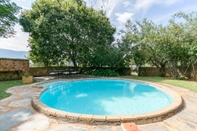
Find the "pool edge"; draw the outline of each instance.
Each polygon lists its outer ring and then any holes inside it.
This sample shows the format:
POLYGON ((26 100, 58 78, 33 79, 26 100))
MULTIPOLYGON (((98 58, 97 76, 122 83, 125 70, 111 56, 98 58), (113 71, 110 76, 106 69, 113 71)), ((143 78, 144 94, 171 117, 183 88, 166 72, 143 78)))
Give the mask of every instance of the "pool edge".
POLYGON ((170 94, 171 94, 174 99, 172 103, 170 105, 163 108, 154 112, 136 115, 116 115, 112 116, 96 115, 80 114, 62 111, 55 109, 52 108, 46 105, 40 101, 40 94, 48 88, 35 85, 34 86, 34 87, 38 86, 39 90, 39 91, 35 93, 32 99, 31 103, 33 108, 39 112, 44 114, 50 116, 57 118, 62 118, 62 119, 74 122, 84 122, 88 124, 111 124, 111 123, 115 124, 119 124, 123 122, 133 122, 139 125, 141 124, 145 124, 163 121, 164 120, 172 116, 178 112, 183 108, 184 104, 183 100, 179 94, 167 87, 161 84, 151 82, 134 80, 130 79, 116 78, 114 79, 119 79, 126 80, 142 82, 148 84, 158 87, 165 90, 166 91, 170 94))

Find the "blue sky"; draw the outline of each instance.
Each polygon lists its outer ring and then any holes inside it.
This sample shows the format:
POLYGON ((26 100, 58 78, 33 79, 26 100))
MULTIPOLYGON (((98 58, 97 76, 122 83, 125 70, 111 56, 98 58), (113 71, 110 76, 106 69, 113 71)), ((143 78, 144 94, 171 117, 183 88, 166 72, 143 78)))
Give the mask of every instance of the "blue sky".
MULTIPOLYGON (((197 4, 196 0, 85 0, 88 6, 91 6, 96 9, 100 9, 103 5, 103 9, 106 10, 107 16, 108 17, 109 17, 111 22, 113 26, 117 28, 117 30, 123 29, 125 23, 129 18, 132 22, 143 20, 141 19, 146 18, 153 21, 154 23, 159 24, 164 24, 166 25, 170 19, 172 15, 180 11, 182 11, 186 13, 189 13, 193 11, 197 12, 197 4)), ((17 25, 16 24, 15 29, 17 32, 16 36, 12 38, 4 39, 0 38, 0 48, 7 49, 22 51, 27 51, 30 49, 27 47, 28 43, 28 34, 21 31, 21 26, 17 25)), ((11 0, 20 6, 25 9, 30 9, 31 7, 31 3, 35 0, 11 0)))

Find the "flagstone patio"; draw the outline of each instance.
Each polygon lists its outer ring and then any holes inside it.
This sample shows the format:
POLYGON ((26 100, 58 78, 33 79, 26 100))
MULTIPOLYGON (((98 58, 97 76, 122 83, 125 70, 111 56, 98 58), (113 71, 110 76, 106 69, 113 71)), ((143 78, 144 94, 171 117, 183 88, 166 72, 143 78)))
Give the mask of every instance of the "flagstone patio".
MULTIPOLYGON (((89 125, 82 123, 69 123, 65 121, 59 119, 55 119, 44 115, 35 111, 32 107, 30 103, 31 103, 31 98, 35 92, 39 90, 39 89, 31 87, 31 85, 25 85, 21 86, 17 86, 9 89, 6 91, 13 94, 9 97, 0 101, 0 130, 3 131, 60 131, 122 131, 120 125, 89 125)), ((162 122, 153 123, 149 124, 142 125, 138 125, 141 131, 197 131, 197 93, 195 93, 186 89, 181 88, 168 85, 165 85, 169 88, 175 91, 181 95, 185 103, 185 107, 178 113, 162 122)), ((166 84, 161 84, 164 85, 166 84)))

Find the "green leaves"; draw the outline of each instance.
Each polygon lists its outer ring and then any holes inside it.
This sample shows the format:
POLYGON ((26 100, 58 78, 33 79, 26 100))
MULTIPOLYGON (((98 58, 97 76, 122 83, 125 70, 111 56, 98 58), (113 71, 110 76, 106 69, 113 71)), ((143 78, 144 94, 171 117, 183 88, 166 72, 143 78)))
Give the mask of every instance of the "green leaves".
POLYGON ((74 62, 73 63, 75 67, 78 64, 84 66, 108 66, 108 50, 105 50, 111 47, 114 40, 113 33, 114 35, 115 29, 110 24, 109 20, 104 14, 86 6, 83 1, 79 0, 59 1, 41 0, 37 0, 33 5, 31 10, 23 12, 20 19, 20 23, 23 27, 25 32, 29 32, 32 40, 30 44, 31 49, 30 54, 30 59, 34 59, 34 62, 43 62, 45 66, 52 65, 64 62, 65 60, 74 62))
POLYGON ((18 17, 17 19, 16 14, 18 14, 21 8, 14 3, 15 2, 10 2, 10 0, 1 0, 0 3, 0 37, 2 37, 7 38, 12 36, 16 33, 15 32, 13 28, 16 22, 18 22, 18 17))
POLYGON ((110 76, 108 77, 115 76, 119 76, 120 75, 119 72, 117 72, 113 70, 107 68, 105 69, 95 69, 90 72, 91 75, 98 76, 110 76))
MULTIPOLYGON (((165 70, 166 67, 170 68, 172 75, 175 71, 175 79, 178 75, 182 76, 186 75, 187 70, 192 67, 195 67, 197 60, 196 61, 197 37, 196 39, 197 33, 196 34, 197 26, 197 13, 186 14, 181 12, 174 15, 172 19, 169 21, 169 25, 165 26, 161 25, 156 25, 152 22, 145 19, 142 21, 138 21, 132 24, 129 20, 126 24, 126 30, 121 32, 123 33, 122 40, 122 45, 128 45, 125 47, 131 47, 130 50, 134 60, 137 65, 140 66, 148 63, 157 67, 161 69, 161 70, 165 70)), ((165 73, 164 71, 161 75, 165 73)))

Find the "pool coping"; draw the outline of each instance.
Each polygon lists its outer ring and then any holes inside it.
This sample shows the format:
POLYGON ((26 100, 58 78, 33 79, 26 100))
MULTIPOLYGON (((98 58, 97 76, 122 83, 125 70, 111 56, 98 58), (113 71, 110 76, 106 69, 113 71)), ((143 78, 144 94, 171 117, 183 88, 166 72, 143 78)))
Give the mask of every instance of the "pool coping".
MULTIPOLYGON (((174 98, 173 102, 169 105, 159 110, 152 112, 143 114, 127 115, 129 114, 123 115, 112 115, 114 116, 96 115, 82 114, 67 112, 63 111, 52 108, 46 105, 40 101, 40 96, 47 88, 43 86, 39 86, 38 84, 49 82, 52 82, 64 80, 66 79, 51 80, 42 82, 32 85, 32 87, 37 88, 39 88, 39 91, 34 94, 31 101, 32 107, 39 112, 52 117, 59 118, 60 118, 64 120, 75 122, 84 122, 88 124, 98 124, 96 123, 103 124, 110 124, 108 123, 119 124, 125 122, 133 122, 137 124, 145 124, 163 121, 164 120, 172 116, 178 112, 183 108, 184 104, 182 99, 180 95, 174 91, 163 85, 156 83, 138 80, 129 79, 121 78, 106 78, 105 76, 104 79, 124 80, 131 81, 142 82, 151 85, 155 87, 155 86, 162 89, 163 90, 167 91, 174 98)), ((80 79, 70 79, 65 81, 72 81, 86 79, 98 79, 98 78, 84 78, 80 79)), ((99 77, 101 80, 103 77, 99 77)))

